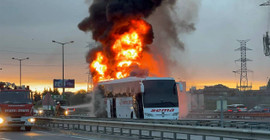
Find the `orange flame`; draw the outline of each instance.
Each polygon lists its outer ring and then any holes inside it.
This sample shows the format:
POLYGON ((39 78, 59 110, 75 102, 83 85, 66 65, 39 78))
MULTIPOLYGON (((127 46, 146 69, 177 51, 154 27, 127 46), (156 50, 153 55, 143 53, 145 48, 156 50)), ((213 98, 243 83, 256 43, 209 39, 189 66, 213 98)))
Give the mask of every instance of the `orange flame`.
POLYGON ((100 81, 105 80, 105 73, 107 70, 107 66, 104 64, 102 64, 104 59, 104 57, 101 52, 98 52, 97 55, 96 60, 94 60, 91 64, 91 68, 95 69, 95 70, 98 74, 96 75, 99 75, 98 79, 96 80, 100 81))
MULTIPOLYGON (((104 50, 96 53, 96 58, 91 62, 90 67, 92 73, 94 77, 93 78, 95 83, 104 80, 118 79, 128 77, 132 71, 134 66, 145 69, 149 70, 153 69, 149 66, 147 66, 149 62, 155 60, 150 58, 146 65, 142 65, 144 62, 143 58, 149 58, 147 57, 143 57, 143 52, 146 45, 144 36, 145 37, 147 33, 151 30, 151 26, 143 20, 139 19, 129 21, 129 25, 127 31, 121 34, 112 33, 111 36, 114 40, 110 48, 114 55, 112 59, 104 50)), ((157 64, 156 63, 151 64, 157 64)))

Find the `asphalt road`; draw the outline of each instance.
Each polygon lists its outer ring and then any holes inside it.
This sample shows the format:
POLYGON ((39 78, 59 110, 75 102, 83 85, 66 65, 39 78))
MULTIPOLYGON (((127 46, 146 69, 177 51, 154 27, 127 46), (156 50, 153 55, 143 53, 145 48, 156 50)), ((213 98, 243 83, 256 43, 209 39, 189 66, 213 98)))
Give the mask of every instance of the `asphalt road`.
MULTIPOLYGON (((22 130, 18 131, 4 130, 0 130, 0 140, 127 140, 132 138, 127 137, 123 138, 111 137, 110 136, 105 138, 98 137, 94 137, 82 135, 76 135, 66 134, 58 132, 43 130, 39 130, 35 129, 31 131, 26 131, 22 130)), ((202 137, 200 136, 191 136, 191 140, 202 140, 202 137)), ((219 140, 219 138, 215 137, 207 137, 207 140, 219 140)), ((235 140, 237 139, 232 139, 224 138, 224 140, 235 140)), ((186 136, 182 135, 184 136, 180 136, 184 139, 186 139, 186 136)))
POLYGON ((1 130, 0 133, 0 140, 103 140, 105 139, 93 138, 86 136, 71 135, 65 134, 57 133, 50 131, 36 130, 28 131, 28 132, 23 130, 17 131, 5 130, 1 130))

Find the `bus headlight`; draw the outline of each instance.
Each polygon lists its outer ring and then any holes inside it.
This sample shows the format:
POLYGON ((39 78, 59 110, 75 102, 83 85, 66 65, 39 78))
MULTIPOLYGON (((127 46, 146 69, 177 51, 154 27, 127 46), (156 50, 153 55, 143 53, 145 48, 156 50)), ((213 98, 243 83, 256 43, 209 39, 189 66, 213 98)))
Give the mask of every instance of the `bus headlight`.
POLYGON ((28 122, 33 123, 35 122, 35 118, 30 118, 29 117, 28 122))
POLYGON ((65 117, 66 116, 70 113, 66 110, 65 112, 64 112, 65 117))
POLYGON ((43 110, 38 110, 38 114, 43 114, 43 110))
POLYGON ((4 120, 4 119, 0 117, 0 124, 3 124, 4 120))

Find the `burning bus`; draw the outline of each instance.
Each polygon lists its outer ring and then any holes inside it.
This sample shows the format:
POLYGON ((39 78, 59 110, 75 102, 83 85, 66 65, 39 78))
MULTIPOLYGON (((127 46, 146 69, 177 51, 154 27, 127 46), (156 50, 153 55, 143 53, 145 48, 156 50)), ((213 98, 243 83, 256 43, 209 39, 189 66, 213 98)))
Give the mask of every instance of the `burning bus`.
POLYGON ((173 78, 169 78, 147 77, 145 78, 133 77, 126 78, 115 80, 101 82, 98 84, 99 88, 103 89, 106 105, 107 118, 124 118, 147 119, 178 119, 179 117, 178 92, 177 85, 178 85, 173 78))
MULTIPOLYGON (((153 27, 147 19, 157 10, 161 10, 168 6, 171 8, 177 1, 153 0, 94 0, 89 8, 89 16, 85 17, 78 25, 79 30, 86 32, 92 32, 92 38, 96 43, 92 45, 87 55, 86 60, 89 65, 89 69, 92 77, 93 85, 103 88, 107 106, 107 113, 108 117, 117 118, 158 118, 163 119, 167 118, 175 119, 179 117, 178 101, 180 98, 176 89, 177 84, 173 78, 154 78, 157 77, 166 77, 171 74, 169 64, 176 64, 169 58, 173 55, 169 55, 173 48, 184 49, 184 44, 179 40, 178 33, 176 26, 181 24, 173 24, 175 17, 169 20, 170 15, 170 11, 164 13, 167 21, 170 20, 165 28, 161 28, 166 32, 165 37, 160 38, 159 35, 154 36, 153 27), (164 44, 161 42, 168 42, 164 44)), ((192 23, 183 28, 191 31, 195 29, 192 23)))

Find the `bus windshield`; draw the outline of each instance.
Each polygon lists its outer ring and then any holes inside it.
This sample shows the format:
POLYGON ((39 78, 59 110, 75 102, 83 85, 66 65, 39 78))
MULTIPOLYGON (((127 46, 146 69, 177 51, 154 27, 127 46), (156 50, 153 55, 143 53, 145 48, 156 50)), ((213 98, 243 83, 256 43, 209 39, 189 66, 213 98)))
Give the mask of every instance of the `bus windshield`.
POLYGON ((143 102, 144 100, 144 107, 178 107, 178 98, 177 93, 176 84, 174 80, 145 80, 147 81, 143 81, 144 87, 143 102))
POLYGON ((32 103, 31 101, 30 94, 29 92, 25 92, 19 91, 21 92, 0 92, 0 103, 11 104, 27 104, 32 103))

